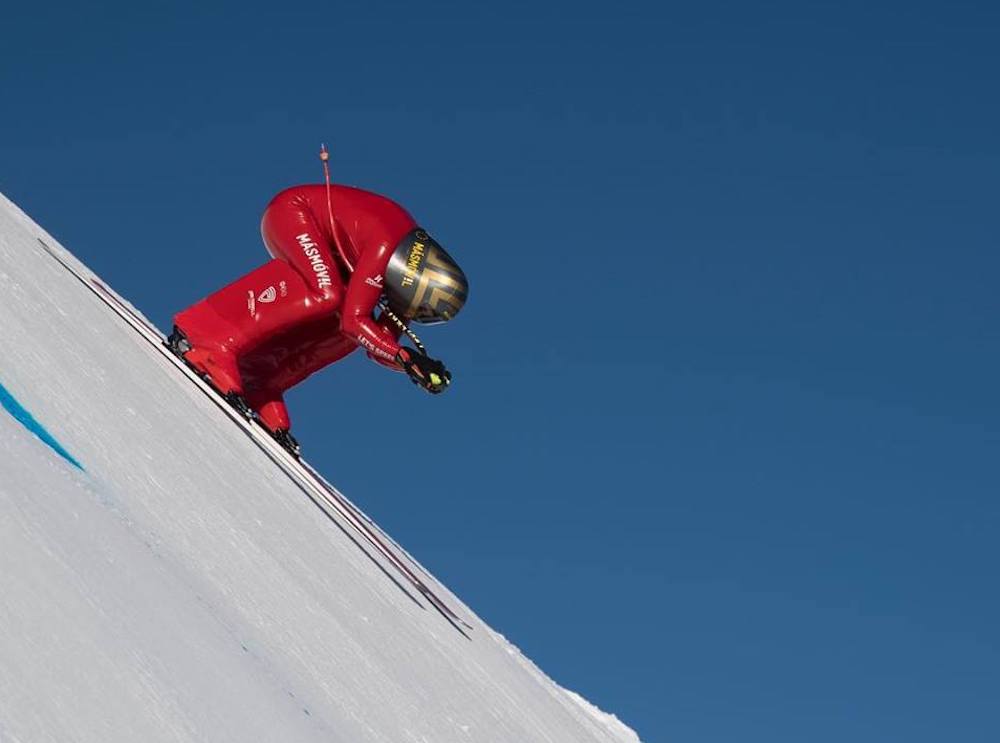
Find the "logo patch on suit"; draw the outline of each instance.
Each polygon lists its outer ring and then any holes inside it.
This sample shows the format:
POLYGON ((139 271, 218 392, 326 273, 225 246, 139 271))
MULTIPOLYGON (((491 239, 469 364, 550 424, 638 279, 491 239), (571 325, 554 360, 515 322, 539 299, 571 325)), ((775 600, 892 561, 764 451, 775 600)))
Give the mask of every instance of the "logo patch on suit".
POLYGON ((248 290, 247 303, 248 312, 253 317, 256 313, 258 303, 263 304, 273 303, 277 300, 280 291, 280 297, 286 297, 288 293, 288 287, 286 281, 280 281, 277 288, 273 285, 268 287, 258 295, 253 290, 248 290))

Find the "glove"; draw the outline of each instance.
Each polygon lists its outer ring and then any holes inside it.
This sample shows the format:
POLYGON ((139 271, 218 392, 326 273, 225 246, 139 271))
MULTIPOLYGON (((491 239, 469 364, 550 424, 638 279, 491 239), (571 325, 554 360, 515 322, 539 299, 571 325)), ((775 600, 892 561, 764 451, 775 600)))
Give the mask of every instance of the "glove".
POLYGON ((413 383, 433 394, 438 394, 444 391, 449 385, 451 381, 451 375, 442 362, 432 359, 421 352, 402 346, 395 359, 408 375, 413 383))

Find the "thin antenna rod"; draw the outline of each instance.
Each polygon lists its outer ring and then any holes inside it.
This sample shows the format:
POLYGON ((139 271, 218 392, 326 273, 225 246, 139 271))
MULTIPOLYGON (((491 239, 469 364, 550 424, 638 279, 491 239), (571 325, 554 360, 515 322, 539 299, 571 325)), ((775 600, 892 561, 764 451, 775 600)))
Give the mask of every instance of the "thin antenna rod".
POLYGON ((337 228, 333 215, 332 204, 331 182, 329 166, 329 153, 324 143, 321 143, 320 158, 323 164, 329 220, 332 239, 343 262, 352 274, 355 268, 348 259, 339 239, 337 228))

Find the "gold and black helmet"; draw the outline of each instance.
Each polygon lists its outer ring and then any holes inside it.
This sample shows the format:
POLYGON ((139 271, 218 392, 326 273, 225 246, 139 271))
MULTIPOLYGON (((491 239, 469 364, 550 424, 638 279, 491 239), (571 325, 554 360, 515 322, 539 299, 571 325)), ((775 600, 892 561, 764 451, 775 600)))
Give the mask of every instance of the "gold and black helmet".
POLYGON ((455 317, 464 305, 468 294, 468 282, 464 273, 443 248, 422 229, 416 228, 407 234, 399 243, 389 261, 385 279, 385 294, 389 305, 396 313, 409 320, 424 324, 435 324, 445 322, 455 317))

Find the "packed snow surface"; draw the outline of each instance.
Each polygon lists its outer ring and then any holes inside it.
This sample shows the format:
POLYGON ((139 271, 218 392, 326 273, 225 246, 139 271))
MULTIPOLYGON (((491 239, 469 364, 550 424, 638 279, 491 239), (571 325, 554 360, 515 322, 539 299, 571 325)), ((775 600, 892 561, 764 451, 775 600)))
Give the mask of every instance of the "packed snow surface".
POLYGON ((638 741, 624 724, 558 686, 444 588, 432 584, 473 626, 469 640, 387 574, 385 566, 336 527, 211 402, 40 248, 38 237, 60 250, 58 243, 0 195, 0 335, 4 344, 0 382, 85 468, 79 471, 6 412, 0 409, 0 743, 211 741, 435 742, 466 741, 528 742, 638 741))

